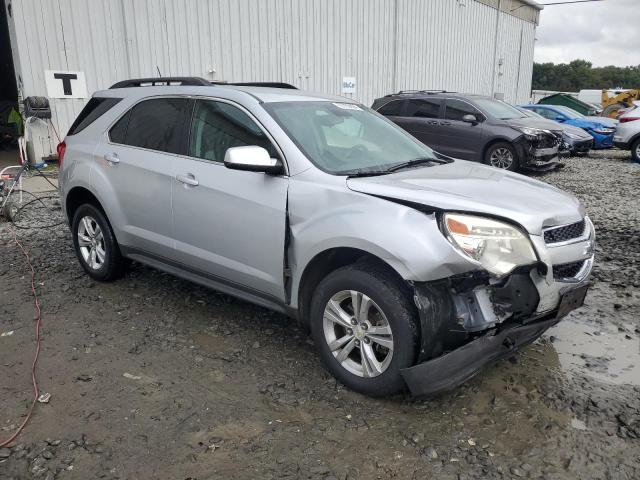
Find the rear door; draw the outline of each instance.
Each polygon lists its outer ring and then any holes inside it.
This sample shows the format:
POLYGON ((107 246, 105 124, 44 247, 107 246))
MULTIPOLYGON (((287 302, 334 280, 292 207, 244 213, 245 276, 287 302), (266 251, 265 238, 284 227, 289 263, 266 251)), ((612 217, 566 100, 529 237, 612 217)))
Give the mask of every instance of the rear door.
POLYGON ((406 105, 402 117, 394 121, 412 135, 425 144, 437 151, 441 151, 441 138, 439 128, 439 121, 441 113, 442 100, 438 98, 416 98, 406 100, 406 105))
POLYGON ((189 136, 188 156, 178 157, 173 181, 173 217, 177 260, 192 270, 233 287, 259 294, 268 299, 282 301, 284 297, 284 280, 283 275, 288 177, 227 169, 223 162, 226 150, 231 147, 252 145, 264 147, 274 156, 283 157, 272 140, 250 114, 240 106, 224 100, 210 99, 197 99, 194 105, 189 136))
POLYGON ((469 103, 459 99, 446 99, 443 119, 438 123, 440 124, 439 131, 441 139, 441 147, 440 152, 453 157, 467 160, 480 161, 484 147, 484 117, 481 112, 469 103), (479 123, 471 123, 461 120, 466 115, 474 115, 479 123))
POLYGON ((173 238, 171 208, 171 189, 173 174, 173 164, 175 156, 183 151, 184 146, 181 142, 189 99, 177 97, 163 97, 144 100, 134 106, 112 126, 106 139, 98 146, 96 163, 91 177, 97 191, 101 193, 120 244, 170 259, 173 253, 173 238))

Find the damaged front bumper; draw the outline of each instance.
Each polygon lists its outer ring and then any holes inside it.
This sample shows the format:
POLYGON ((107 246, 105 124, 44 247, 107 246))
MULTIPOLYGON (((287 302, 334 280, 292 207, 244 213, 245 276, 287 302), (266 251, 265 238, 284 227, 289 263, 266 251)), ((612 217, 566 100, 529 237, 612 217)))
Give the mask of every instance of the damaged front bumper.
POLYGON ((569 312, 581 306, 584 300, 594 259, 595 232, 589 218, 582 220, 583 232, 570 240, 565 240, 561 235, 575 224, 547 229, 542 236, 530 236, 539 257, 538 264, 520 268, 502 278, 492 277, 485 272, 476 271, 435 282, 413 284, 414 296, 420 319, 421 342, 417 365, 400 371, 412 394, 418 396, 435 394, 455 387, 478 373, 486 364, 510 354, 532 342, 569 312))
POLYGON ((562 136, 561 132, 546 132, 534 137, 526 136, 522 136, 518 144, 520 151, 521 165, 524 169, 536 171, 547 171, 556 169, 560 165, 559 158, 559 151, 562 140, 562 136))
POLYGON ((559 319, 553 315, 528 324, 504 325, 504 328, 485 334, 455 350, 429 361, 401 370, 401 373, 413 396, 429 396, 452 389, 474 376, 487 364, 515 353, 518 349, 531 343, 549 328, 557 323, 559 319))

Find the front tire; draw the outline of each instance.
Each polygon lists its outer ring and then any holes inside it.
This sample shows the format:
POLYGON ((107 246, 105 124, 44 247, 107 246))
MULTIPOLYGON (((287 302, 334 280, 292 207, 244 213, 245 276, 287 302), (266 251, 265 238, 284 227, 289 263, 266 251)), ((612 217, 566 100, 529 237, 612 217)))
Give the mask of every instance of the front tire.
POLYGON ((485 153, 484 163, 494 167, 499 168, 504 170, 515 171, 519 170, 519 159, 516 150, 513 145, 506 142, 499 142, 490 146, 485 153))
POLYGON ((84 204, 77 209, 74 215, 72 223, 72 232, 75 251, 82 267, 89 276, 98 281, 107 282, 112 281, 122 276, 126 267, 126 261, 122 256, 117 241, 109 223, 102 211, 91 204, 84 204))
POLYGON ((416 320, 417 314, 410 297, 396 278, 383 266, 367 263, 357 264, 337 269, 321 281, 313 295, 310 313, 311 334, 321 359, 328 370, 342 383, 351 389, 369 396, 387 396, 398 392, 405 387, 400 370, 414 365, 418 348, 419 333, 416 320))

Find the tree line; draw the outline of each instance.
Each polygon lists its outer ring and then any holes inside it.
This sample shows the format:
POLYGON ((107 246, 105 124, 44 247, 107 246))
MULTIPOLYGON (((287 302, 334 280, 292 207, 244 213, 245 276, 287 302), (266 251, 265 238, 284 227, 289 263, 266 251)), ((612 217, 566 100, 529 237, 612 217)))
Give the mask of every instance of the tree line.
POLYGON ((534 63, 532 89, 574 92, 584 89, 635 88, 640 88, 640 65, 636 66, 619 67, 615 66, 593 67, 592 63, 584 60, 575 60, 567 64, 541 63, 534 63))

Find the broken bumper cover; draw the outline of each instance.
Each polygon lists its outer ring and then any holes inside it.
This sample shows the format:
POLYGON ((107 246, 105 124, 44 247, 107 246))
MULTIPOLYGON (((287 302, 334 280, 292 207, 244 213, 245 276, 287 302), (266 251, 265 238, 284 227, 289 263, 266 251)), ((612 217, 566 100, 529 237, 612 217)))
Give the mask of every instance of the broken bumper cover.
POLYGON ((428 396, 443 392, 454 388, 477 374, 483 367, 489 363, 511 355, 519 349, 533 342, 549 328, 557 323, 561 319, 554 314, 527 324, 504 325, 497 331, 486 334, 454 350, 439 357, 400 371, 413 396, 428 396))
POLYGON ((542 171, 547 171, 555 169, 560 165, 559 161, 559 151, 562 137, 560 133, 545 132, 534 137, 528 137, 523 135, 516 145, 520 150, 521 166, 527 170, 542 171))

